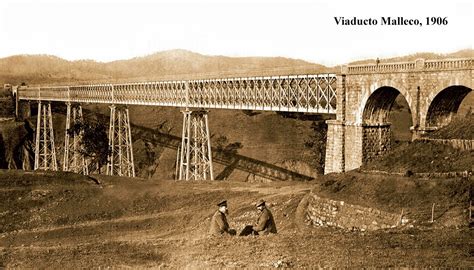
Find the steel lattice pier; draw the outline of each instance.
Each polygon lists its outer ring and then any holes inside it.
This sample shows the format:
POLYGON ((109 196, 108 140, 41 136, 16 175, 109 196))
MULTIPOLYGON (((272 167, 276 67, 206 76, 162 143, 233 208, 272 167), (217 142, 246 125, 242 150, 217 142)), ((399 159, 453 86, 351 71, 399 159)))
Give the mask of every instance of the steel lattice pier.
POLYGON ((35 154, 34 170, 52 170, 56 171, 58 168, 56 157, 56 153, 54 139, 53 125, 52 120, 51 105, 50 103, 44 104, 42 102, 38 102, 37 126, 36 129, 35 154))
POLYGON ((74 126, 74 125, 82 123, 83 117, 82 108, 80 104, 75 104, 67 103, 66 120, 65 137, 64 146, 63 167, 63 171, 69 171, 83 174, 87 175, 89 173, 87 164, 86 160, 84 156, 80 151, 80 144, 83 135, 83 131, 71 130, 74 126))

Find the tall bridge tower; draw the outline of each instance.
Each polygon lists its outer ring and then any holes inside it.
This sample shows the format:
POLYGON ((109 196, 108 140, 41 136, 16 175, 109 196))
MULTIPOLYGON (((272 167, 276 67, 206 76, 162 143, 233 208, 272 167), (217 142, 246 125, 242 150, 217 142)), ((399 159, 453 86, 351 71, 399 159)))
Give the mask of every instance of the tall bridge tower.
POLYGON ((85 174, 85 175, 89 174, 88 168, 85 157, 80 151, 80 143, 82 139, 83 135, 83 130, 78 131, 74 129, 70 129, 75 125, 83 123, 83 119, 82 106, 79 104, 71 104, 69 101, 66 105, 67 105, 66 120, 65 137, 64 144, 64 150, 63 171, 69 171, 77 173, 85 174))
POLYGON ((208 110, 191 110, 187 108, 186 110, 182 111, 183 115, 183 121, 182 142, 178 156, 179 160, 179 171, 178 180, 214 180, 212 162, 211 146, 209 134, 208 119, 208 110))
POLYGON ((132 142, 130 121, 129 116, 129 109, 125 106, 119 106, 111 105, 110 108, 109 141, 110 151, 107 166, 107 175, 117 175, 122 176, 135 177, 135 173, 132 142))
POLYGON ((35 154, 34 170, 49 170, 58 171, 58 166, 56 156, 56 152, 54 140, 53 124, 52 120, 51 105, 50 101, 45 104, 43 102, 39 101, 38 106, 37 124, 36 131, 35 154))

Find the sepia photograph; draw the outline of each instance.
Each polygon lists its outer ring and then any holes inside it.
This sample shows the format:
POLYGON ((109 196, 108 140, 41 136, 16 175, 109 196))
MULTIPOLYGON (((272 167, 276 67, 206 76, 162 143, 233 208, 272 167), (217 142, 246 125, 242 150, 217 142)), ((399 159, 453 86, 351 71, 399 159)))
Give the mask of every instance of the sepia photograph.
POLYGON ((400 1, 342 0, 2 0, 0 10, 0 269, 214 269, 439 268, 474 269, 473 195, 474 185, 474 51, 473 46, 474 2, 466 0, 400 1))

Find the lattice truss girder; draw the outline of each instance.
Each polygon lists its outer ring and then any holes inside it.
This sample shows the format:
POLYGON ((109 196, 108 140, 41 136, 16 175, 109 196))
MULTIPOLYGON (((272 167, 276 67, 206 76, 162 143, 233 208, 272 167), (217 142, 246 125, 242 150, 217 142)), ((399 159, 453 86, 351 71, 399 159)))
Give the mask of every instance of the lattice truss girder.
POLYGON ((58 170, 54 140, 54 135, 52 118, 51 105, 49 102, 44 104, 40 101, 38 104, 37 125, 36 129, 35 148, 35 155, 34 170, 58 170))
POLYGON ((118 106, 112 105, 110 108, 109 141, 109 146, 110 150, 107 167, 107 175, 117 175, 122 176, 135 177, 135 171, 134 164, 130 122, 129 117, 129 110, 124 106, 118 106))
POLYGON ((249 78, 239 78, 208 80, 189 81, 189 93, 188 106, 207 108, 219 108, 282 111, 329 113, 334 113, 336 108, 336 77, 333 75, 308 75, 304 76, 292 76, 249 78))
POLYGON ((109 84, 76 86, 19 88, 20 99, 33 100, 49 100, 71 102, 108 103, 110 104, 132 104, 204 108, 218 108, 299 112, 320 113, 335 113, 336 107, 336 75, 332 74, 318 75, 232 78, 200 80, 151 82, 119 84, 109 84))
POLYGON ((83 121, 83 117, 82 108, 79 104, 72 104, 67 102, 66 124, 64 145, 63 170, 65 171, 69 171, 77 173, 85 174, 85 175, 89 174, 87 162, 84 156, 80 151, 81 143, 83 133, 82 129, 77 135, 76 133, 70 134, 70 128, 73 128, 74 125, 83 121))
POLYGON ((182 143, 178 150, 179 169, 178 174, 178 180, 214 180, 213 176, 212 157, 208 124, 208 111, 204 110, 187 110, 182 111, 183 115, 183 122, 182 143))

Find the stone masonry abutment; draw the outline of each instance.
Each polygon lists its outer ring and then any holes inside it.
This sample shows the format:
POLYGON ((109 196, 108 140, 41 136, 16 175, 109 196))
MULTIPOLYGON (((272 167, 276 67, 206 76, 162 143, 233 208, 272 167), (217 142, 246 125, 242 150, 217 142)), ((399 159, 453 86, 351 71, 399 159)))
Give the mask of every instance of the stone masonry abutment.
POLYGON ((420 59, 413 62, 381 64, 374 64, 354 66, 343 66, 337 80, 337 107, 336 120, 327 121, 328 129, 326 152, 325 173, 342 172, 356 169, 374 157, 384 154, 391 146, 391 129, 388 117, 395 98, 400 94, 404 97, 410 109, 413 126, 411 127, 413 140, 429 131, 447 124, 458 109, 462 101, 473 88, 473 59, 429 60, 420 59))

